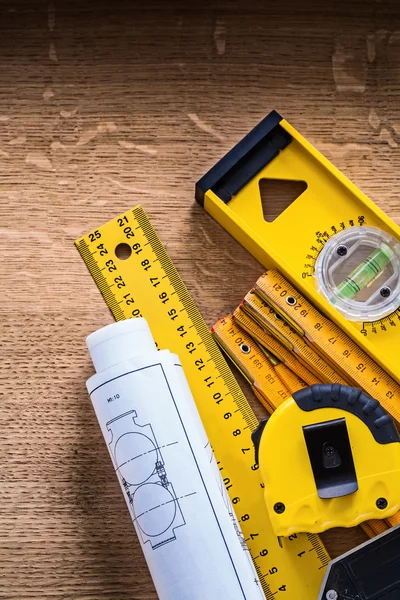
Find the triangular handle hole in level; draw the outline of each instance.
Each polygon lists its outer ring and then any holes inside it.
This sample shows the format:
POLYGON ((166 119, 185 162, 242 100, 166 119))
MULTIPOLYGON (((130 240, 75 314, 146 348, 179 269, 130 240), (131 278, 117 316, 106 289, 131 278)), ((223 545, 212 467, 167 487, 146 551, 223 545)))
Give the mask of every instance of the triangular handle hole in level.
POLYGON ((259 182, 260 193, 263 210, 264 218, 267 222, 272 222, 302 194, 307 188, 307 183, 304 181, 269 179, 262 178, 259 182))

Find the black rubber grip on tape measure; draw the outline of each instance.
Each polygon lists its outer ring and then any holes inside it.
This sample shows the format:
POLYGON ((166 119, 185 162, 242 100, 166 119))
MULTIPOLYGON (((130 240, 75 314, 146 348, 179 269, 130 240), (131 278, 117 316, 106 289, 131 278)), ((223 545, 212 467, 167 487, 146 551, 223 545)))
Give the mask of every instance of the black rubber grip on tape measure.
POLYGON ((259 450, 262 434, 266 425, 267 425, 268 419, 269 418, 266 418, 261 421, 256 429, 252 432, 251 436, 254 447, 255 453, 255 463, 259 465, 259 450))
POLYGON ((316 384, 293 393, 293 398, 299 407, 305 411, 310 411, 322 408, 337 408, 351 413, 358 417, 367 425, 376 441, 382 444, 386 444, 400 441, 399 435, 395 425, 393 419, 380 404, 379 402, 357 388, 350 387, 337 384, 316 384))
POLYGON ((279 124, 283 119, 276 111, 272 111, 256 126, 213 167, 196 183, 195 198, 199 204, 204 205, 204 196, 208 190, 212 190, 223 202, 228 203, 234 195, 238 193, 249 181, 270 162, 291 142, 292 138, 288 132, 279 124))

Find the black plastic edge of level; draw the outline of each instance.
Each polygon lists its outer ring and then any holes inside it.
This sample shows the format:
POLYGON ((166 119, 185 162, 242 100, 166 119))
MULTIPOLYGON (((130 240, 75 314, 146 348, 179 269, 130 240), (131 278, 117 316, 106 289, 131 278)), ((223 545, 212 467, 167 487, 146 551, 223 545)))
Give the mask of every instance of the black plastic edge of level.
POLYGON ((264 167, 279 154, 279 152, 291 142, 292 138, 279 124, 283 119, 279 113, 273 110, 240 141, 196 183, 195 198, 200 205, 204 206, 204 197, 206 192, 211 189, 222 200, 226 203, 237 193, 264 167))

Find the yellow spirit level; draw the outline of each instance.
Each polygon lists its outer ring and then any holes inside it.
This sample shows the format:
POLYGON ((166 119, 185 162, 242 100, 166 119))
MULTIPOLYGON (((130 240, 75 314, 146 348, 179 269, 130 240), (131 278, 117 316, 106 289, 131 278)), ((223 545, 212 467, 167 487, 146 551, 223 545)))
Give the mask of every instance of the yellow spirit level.
POLYGON ((261 122, 196 184, 196 199, 213 217, 265 266, 276 268, 309 300, 344 331, 393 377, 400 381, 400 362, 395 359, 400 342, 400 228, 278 114, 274 111, 261 122), (306 190, 272 222, 265 222, 260 193, 260 183, 263 179, 306 182, 306 190))
POLYGON ((305 531, 316 533, 334 527, 352 527, 367 520, 390 517, 400 509, 400 451, 399 436, 391 416, 373 399, 359 389, 335 384, 323 384, 309 387, 295 392, 292 398, 281 404, 268 420, 262 422, 252 437, 256 448, 256 460, 259 464, 265 484, 265 500, 272 525, 277 536, 286 536, 305 531), (275 451, 271 461, 271 449, 275 451))

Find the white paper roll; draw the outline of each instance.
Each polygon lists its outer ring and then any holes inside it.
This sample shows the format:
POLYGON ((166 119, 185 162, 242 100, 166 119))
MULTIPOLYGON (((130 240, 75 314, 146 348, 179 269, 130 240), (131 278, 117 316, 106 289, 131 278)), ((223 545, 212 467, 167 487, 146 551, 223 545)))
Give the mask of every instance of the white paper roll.
POLYGON ((87 337, 87 344, 97 371, 87 382, 87 387, 119 480, 160 600, 262 600, 264 596, 214 458, 178 357, 167 350, 157 351, 145 319, 132 319, 113 324, 87 337))

